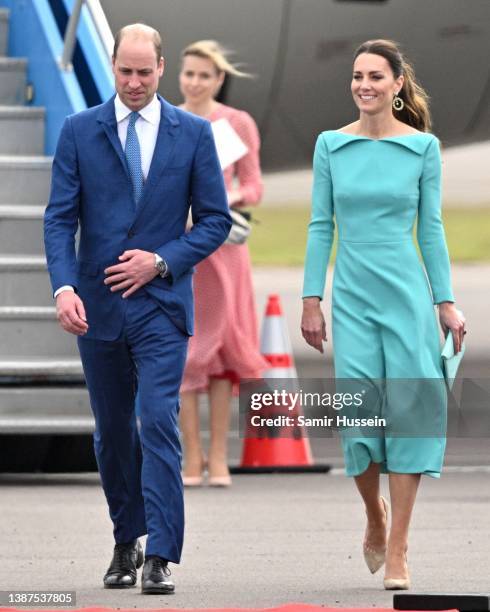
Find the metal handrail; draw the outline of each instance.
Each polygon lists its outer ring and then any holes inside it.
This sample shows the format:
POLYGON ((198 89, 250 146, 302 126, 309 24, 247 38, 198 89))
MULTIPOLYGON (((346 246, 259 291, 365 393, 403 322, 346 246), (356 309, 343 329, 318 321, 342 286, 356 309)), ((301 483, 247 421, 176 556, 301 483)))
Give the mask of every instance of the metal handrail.
POLYGON ((67 27, 65 32, 63 53, 60 62, 61 69, 65 71, 69 71, 73 70, 72 59, 76 42, 76 34, 80 17, 82 5, 85 0, 76 0, 74 7, 69 19, 67 27))
POLYGON ((63 52, 60 62, 60 66, 62 70, 67 71, 73 70, 72 60, 77 38, 77 31, 83 3, 85 3, 89 11, 92 20, 100 40, 110 63, 114 44, 114 39, 110 28, 99 0, 76 0, 66 28, 63 52))
POLYGON ((108 58, 109 62, 111 64, 114 45, 114 37, 102 7, 99 0, 85 0, 87 6, 100 39, 108 58))

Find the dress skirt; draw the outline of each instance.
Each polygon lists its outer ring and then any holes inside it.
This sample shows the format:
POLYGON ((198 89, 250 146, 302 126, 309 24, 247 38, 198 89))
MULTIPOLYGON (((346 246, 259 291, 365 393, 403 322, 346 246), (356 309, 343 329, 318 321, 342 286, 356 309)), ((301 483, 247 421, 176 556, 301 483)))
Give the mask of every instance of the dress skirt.
POLYGON ((378 430, 365 429, 366 435, 359 435, 350 427, 344 428, 341 435, 347 475, 356 476, 365 471, 371 462, 379 463, 382 472, 408 473, 422 473, 439 478, 444 458, 446 421, 446 394, 440 362, 439 335, 430 290, 412 239, 407 239, 375 243, 339 241, 332 294, 334 359, 337 387, 353 385, 368 392, 358 415, 385 419, 386 425, 378 430))
POLYGON ((249 251, 247 245, 233 245, 225 244, 206 259, 197 265, 194 277, 195 312, 195 335, 190 338, 188 354, 181 391, 206 391, 212 378, 229 378, 234 384, 245 378, 259 378, 268 365, 259 352, 256 311, 253 290, 249 251))

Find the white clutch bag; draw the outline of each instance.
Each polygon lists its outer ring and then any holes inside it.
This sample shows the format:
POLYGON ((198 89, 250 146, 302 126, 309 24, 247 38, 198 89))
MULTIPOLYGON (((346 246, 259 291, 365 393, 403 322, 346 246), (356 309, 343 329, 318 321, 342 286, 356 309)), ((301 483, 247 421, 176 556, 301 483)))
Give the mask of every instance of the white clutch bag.
POLYGON ((451 389, 457 374, 458 369, 465 352, 465 346, 464 342, 460 350, 456 355, 454 352, 453 336, 451 331, 447 336, 441 353, 443 374, 449 389, 451 389))
POLYGON ((251 225, 249 221, 251 217, 250 213, 230 208, 229 212, 232 219, 232 226, 228 237, 225 244, 242 244, 246 242, 251 232, 251 225))

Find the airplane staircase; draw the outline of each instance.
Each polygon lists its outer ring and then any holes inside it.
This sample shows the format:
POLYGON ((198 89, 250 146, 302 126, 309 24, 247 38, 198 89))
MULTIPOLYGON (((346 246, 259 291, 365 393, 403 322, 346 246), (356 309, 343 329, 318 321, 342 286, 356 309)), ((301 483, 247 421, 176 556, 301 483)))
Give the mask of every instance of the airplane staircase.
POLYGON ((9 26, 9 9, 0 9, 0 471, 75 471, 94 466, 91 437, 94 426, 75 338, 59 329, 46 266, 43 242, 42 219, 49 192, 52 158, 44 155, 45 123, 45 109, 27 105, 27 59, 6 57, 9 26))

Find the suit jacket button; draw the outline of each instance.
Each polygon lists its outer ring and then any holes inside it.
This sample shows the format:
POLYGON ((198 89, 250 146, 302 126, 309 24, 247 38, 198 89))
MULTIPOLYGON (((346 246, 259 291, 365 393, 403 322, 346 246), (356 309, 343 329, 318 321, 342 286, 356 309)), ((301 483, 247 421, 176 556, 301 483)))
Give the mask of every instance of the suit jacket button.
POLYGON ((127 236, 128 234, 128 238, 131 238, 135 236, 135 231, 133 230, 129 230, 127 236))

